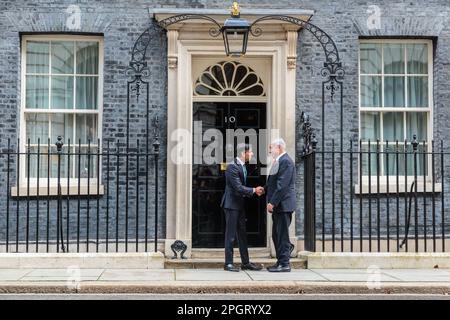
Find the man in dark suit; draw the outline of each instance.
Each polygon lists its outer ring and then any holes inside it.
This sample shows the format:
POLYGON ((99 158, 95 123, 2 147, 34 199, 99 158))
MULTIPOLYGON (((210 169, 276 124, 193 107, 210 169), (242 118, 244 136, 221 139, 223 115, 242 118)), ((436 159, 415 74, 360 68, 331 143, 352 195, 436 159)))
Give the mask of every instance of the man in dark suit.
POLYGON ((273 225, 272 232, 272 237, 276 250, 277 262, 274 266, 268 267, 268 272, 290 272, 290 254, 292 250, 292 245, 289 239, 289 228, 292 219, 292 215, 296 208, 295 179, 295 165, 293 161, 286 152, 286 145, 283 139, 275 139, 269 147, 273 161, 267 183, 263 191, 257 190, 258 195, 265 191, 266 195, 268 212, 272 214, 273 225))
POLYGON ((225 261, 224 270, 238 272, 239 268, 233 265, 233 244, 237 238, 242 263, 241 268, 244 270, 262 270, 261 266, 251 263, 249 259, 246 230, 245 198, 249 198, 258 192, 259 194, 263 187, 253 188, 246 186, 247 174, 247 169, 245 163, 251 160, 253 153, 250 145, 246 144, 239 144, 237 147, 237 156, 232 163, 228 164, 225 174, 226 182, 225 192, 222 198, 221 205, 225 212, 226 223, 225 240, 225 261))

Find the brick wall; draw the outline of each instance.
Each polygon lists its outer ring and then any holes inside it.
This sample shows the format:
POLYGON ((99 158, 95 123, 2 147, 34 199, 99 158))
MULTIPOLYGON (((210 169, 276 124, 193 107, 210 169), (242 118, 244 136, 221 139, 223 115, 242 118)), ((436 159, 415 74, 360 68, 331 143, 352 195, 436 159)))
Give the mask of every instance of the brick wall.
MULTIPOLYGON (((136 39, 150 25, 153 36, 148 53, 148 63, 151 71, 150 82, 150 109, 151 117, 158 115, 161 120, 162 155, 160 161, 160 235, 165 233, 166 127, 167 84, 166 79, 166 38, 149 18, 147 8, 152 7, 222 8, 229 5, 217 0, 153 1, 144 0, 128 1, 121 0, 107 1, 53 1, 49 0, 33 1, 7 1, 0 2, 0 126, 1 147, 5 147, 6 139, 16 140, 18 136, 18 112, 20 104, 20 33, 68 32, 65 22, 68 15, 65 11, 69 5, 76 4, 80 7, 82 20, 80 33, 100 33, 104 35, 104 77, 103 138, 123 142, 126 125, 126 72, 130 58, 130 51, 136 39)), ((338 47, 346 74, 344 85, 344 141, 358 140, 358 39, 362 36, 432 37, 436 39, 434 52, 434 139, 448 141, 450 113, 447 108, 450 101, 450 26, 449 22, 450 8, 447 1, 373 1, 369 3, 351 0, 339 1, 296 1, 280 0, 275 5, 273 1, 241 1, 241 6, 260 8, 288 8, 311 9, 315 11, 312 22, 331 35, 338 47), (381 10, 381 30, 369 30, 366 23, 369 14, 367 10, 369 5, 377 5, 381 10)), ((299 38, 297 96, 297 122, 301 111, 309 113, 318 137, 321 137, 321 123, 325 120, 326 136, 338 140, 340 129, 339 121, 340 113, 338 104, 327 104, 327 119, 321 119, 320 107, 322 78, 320 74, 323 61, 322 49, 313 36, 303 30, 299 38)), ((131 139, 145 139, 145 107, 137 104, 132 110, 131 139)), ((302 215, 303 185, 302 174, 297 177, 299 208, 296 222, 299 236, 303 235, 302 215)), ((4 208, 6 191, 5 161, 0 161, 0 205, 4 208)), ((349 231, 349 192, 345 196, 345 231, 349 231)), ((0 238, 4 239, 5 227, 4 210, 0 214, 0 238)), ((324 183, 329 184, 330 177, 328 172, 325 177, 318 177, 318 189, 324 183)), ((348 186, 348 166, 345 167, 344 182, 348 186)), ((298 132, 297 149, 301 150, 300 132, 298 132)), ((25 216, 24 206, 20 204, 20 217, 25 216)), ((101 197, 101 206, 106 207, 105 197, 101 197)), ((136 195, 130 193, 130 204, 134 201, 136 195)), ((302 164, 298 163, 298 172, 302 173, 302 164)), ((330 228, 330 217, 326 218, 326 225, 330 228)), ((323 201, 319 196, 318 205, 323 201)), ((110 197, 116 197, 113 191, 110 197)), ((152 213, 153 204, 149 204, 152 213)))

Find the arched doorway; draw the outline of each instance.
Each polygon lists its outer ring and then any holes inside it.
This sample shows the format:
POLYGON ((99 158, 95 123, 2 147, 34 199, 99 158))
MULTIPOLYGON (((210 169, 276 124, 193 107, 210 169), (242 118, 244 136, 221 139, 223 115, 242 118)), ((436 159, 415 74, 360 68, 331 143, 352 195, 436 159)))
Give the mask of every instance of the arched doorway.
MULTIPOLYGON (((239 140, 235 136, 240 134, 247 142, 252 144, 255 155, 254 163, 248 163, 248 176, 247 185, 253 187, 263 185, 266 179, 264 172, 267 140, 264 131, 267 127, 267 92, 264 79, 270 69, 270 59, 252 59, 252 61, 217 61, 213 63, 214 59, 193 59, 193 107, 194 161, 192 171, 192 248, 223 248, 225 224, 224 214, 220 206, 220 201, 224 191, 226 163, 235 157, 235 146, 239 140), (212 163, 205 158, 210 155, 222 161, 212 163), (217 143, 221 145, 211 153, 211 146, 217 143), (218 142, 216 134, 222 137, 218 142), (204 69, 206 63, 211 64, 204 69)), ((247 224, 247 239, 250 247, 267 247, 267 223, 264 199, 255 196, 246 200, 247 224)))

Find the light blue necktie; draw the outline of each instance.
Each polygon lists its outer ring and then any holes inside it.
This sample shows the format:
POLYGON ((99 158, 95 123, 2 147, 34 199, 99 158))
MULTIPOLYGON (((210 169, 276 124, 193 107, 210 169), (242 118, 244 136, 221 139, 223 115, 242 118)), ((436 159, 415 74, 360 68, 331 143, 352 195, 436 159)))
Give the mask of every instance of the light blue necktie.
POLYGON ((241 166, 243 166, 244 178, 244 184, 246 184, 247 174, 247 170, 245 165, 245 164, 241 166))

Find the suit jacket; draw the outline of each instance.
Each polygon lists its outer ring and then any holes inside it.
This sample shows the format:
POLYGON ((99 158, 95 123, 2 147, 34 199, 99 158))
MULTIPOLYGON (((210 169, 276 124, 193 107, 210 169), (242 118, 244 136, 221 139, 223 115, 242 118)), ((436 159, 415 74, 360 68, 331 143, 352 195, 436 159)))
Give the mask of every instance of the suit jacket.
POLYGON ((236 160, 228 165, 225 173, 226 183, 225 191, 221 203, 221 207, 225 209, 238 210, 244 210, 244 197, 252 197, 253 193, 253 188, 247 187, 244 184, 244 174, 242 166, 236 160))
POLYGON ((272 167, 265 187, 265 191, 267 196, 267 202, 273 205, 275 210, 281 212, 292 212, 296 210, 295 176, 295 164, 288 154, 286 152, 272 167))

